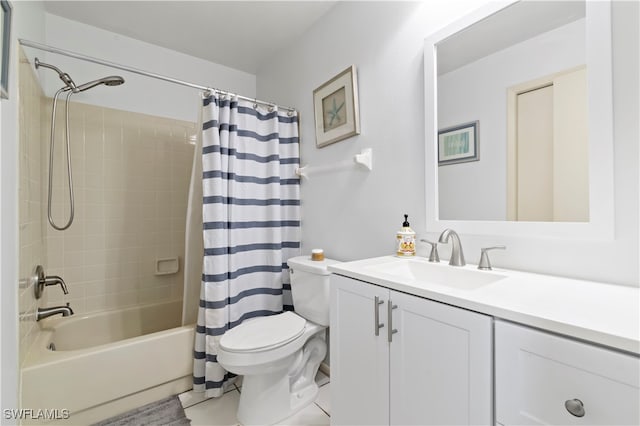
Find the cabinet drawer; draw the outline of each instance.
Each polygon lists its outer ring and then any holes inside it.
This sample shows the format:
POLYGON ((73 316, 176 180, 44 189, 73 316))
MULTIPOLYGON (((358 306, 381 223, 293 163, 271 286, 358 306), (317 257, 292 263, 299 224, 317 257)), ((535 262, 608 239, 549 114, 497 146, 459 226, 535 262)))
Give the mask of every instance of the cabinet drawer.
POLYGON ((605 425, 640 424, 640 410, 638 403, 640 396, 640 358, 506 322, 495 321, 496 392, 496 420, 503 425, 524 424, 605 425), (578 414, 583 406, 584 414, 580 417, 571 414, 565 406, 567 400, 571 410, 578 414))

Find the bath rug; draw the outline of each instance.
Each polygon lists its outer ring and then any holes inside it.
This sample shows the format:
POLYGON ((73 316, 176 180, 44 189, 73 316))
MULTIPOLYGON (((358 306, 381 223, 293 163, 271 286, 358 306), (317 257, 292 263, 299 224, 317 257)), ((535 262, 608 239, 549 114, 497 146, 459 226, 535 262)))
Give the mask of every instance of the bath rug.
POLYGON ((175 395, 146 405, 102 421, 91 426, 123 426, 127 425, 152 426, 177 426, 190 425, 191 421, 186 416, 183 408, 177 395, 175 395))

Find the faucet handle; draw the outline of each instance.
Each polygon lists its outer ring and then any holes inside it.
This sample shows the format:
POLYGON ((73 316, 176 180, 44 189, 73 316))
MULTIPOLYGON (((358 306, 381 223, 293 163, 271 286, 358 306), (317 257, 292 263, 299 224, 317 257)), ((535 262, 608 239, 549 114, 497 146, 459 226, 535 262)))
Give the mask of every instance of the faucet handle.
POLYGON ((439 254, 438 253, 437 248, 438 242, 434 242, 424 239, 422 239, 419 241, 427 243, 431 245, 431 251, 429 257, 429 262, 440 262, 439 254))
POLYGON ((37 265, 34 269, 34 271, 30 281, 34 283, 34 293, 36 299, 40 299, 44 290, 45 286, 60 285, 62 290, 64 294, 68 294, 68 290, 66 284, 62 278, 58 276, 53 275, 47 276, 44 271, 43 265, 37 265))
POLYGON ((490 250, 498 249, 502 249, 502 250, 506 249, 506 245, 499 245, 497 246, 488 247, 484 248, 481 248, 481 257, 480 261, 478 265, 478 269, 483 270, 492 270, 492 269, 489 257, 487 252, 490 250))
POLYGON ((44 280, 44 285, 47 286, 56 285, 60 285, 64 294, 68 294, 68 290, 66 284, 62 278, 58 276, 52 275, 48 276, 46 276, 44 280))

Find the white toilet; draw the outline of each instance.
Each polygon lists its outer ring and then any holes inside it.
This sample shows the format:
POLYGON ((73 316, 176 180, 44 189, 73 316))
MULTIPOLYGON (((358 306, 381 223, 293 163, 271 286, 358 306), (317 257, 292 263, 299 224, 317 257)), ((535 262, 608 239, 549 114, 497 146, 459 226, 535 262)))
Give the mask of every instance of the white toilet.
POLYGON ((235 374, 244 376, 237 415, 238 421, 245 425, 273 424, 290 416, 315 400, 318 390, 315 380, 315 375, 326 354, 326 345, 323 332, 329 324, 329 272, 326 266, 338 262, 334 260, 312 261, 307 255, 289 259, 291 289, 295 312, 285 312, 280 314, 248 320, 225 333, 219 341, 217 360, 223 368, 235 374))

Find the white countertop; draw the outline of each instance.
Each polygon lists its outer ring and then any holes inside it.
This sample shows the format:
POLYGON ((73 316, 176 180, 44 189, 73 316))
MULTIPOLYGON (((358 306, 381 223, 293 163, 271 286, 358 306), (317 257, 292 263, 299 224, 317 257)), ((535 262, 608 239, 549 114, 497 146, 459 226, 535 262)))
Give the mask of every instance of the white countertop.
MULTIPOLYGON (((640 355, 640 289, 638 288, 494 268, 489 274, 495 273, 506 276, 497 281, 475 289, 462 289, 450 287, 384 273, 380 265, 388 262, 391 267, 397 262, 408 261, 393 255, 335 264, 328 267, 331 272, 407 293, 538 328, 630 352, 640 355)), ((452 268, 445 260, 438 264, 430 264, 444 268, 452 268)), ((410 260, 414 262, 428 262, 423 258, 418 257, 410 260)), ((475 264, 461 268, 477 271, 475 264)))

